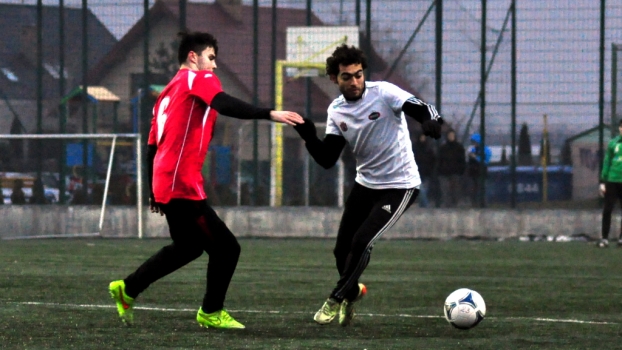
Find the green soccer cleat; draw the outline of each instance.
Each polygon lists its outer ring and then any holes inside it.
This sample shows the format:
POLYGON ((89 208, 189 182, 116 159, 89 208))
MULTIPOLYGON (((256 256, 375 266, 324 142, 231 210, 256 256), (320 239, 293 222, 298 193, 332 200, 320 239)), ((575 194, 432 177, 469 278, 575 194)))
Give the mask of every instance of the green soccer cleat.
POLYGON ((201 327, 210 328, 233 329, 243 329, 246 327, 244 325, 234 319, 226 310, 222 309, 218 311, 209 314, 203 312, 202 308, 200 308, 197 314, 197 321, 201 327))
POLYGON ((344 299, 339 310, 339 322, 341 326, 348 326, 351 322, 355 315, 354 310, 354 304, 362 299, 366 295, 367 291, 366 287, 363 283, 359 283, 359 292, 356 298, 352 301, 344 299))
POLYGON ((340 303, 332 298, 328 298, 320 309, 316 313, 314 317, 315 322, 322 325, 328 324, 337 316, 340 307, 340 303))
POLYGON ((134 299, 128 296, 125 292, 126 287, 123 280, 118 280, 110 283, 109 286, 109 291, 111 298, 115 300, 119 316, 124 324, 129 325, 133 324, 133 307, 134 299))

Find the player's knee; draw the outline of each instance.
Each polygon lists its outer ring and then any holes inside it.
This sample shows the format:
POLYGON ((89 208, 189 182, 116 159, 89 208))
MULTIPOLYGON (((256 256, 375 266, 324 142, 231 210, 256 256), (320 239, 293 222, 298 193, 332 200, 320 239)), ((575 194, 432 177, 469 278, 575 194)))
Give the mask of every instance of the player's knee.
POLYGON ((333 253, 336 258, 342 257, 348 255, 350 250, 350 248, 349 246, 341 245, 337 244, 333 250, 333 253))
POLYGON ((370 242, 367 240, 358 239, 354 239, 352 242, 351 249, 354 252, 361 252, 361 253, 367 250, 371 252, 372 248, 372 246, 370 246, 370 242))
POLYGON ((237 261, 241 253, 241 247, 237 241, 230 241, 226 244, 221 246, 217 249, 215 249, 214 253, 224 258, 237 261))
POLYGON ((201 248, 195 244, 189 244, 182 242, 176 242, 162 249, 167 250, 172 252, 174 251, 187 257, 194 259, 198 258, 203 252, 201 248))
POLYGON ((239 257, 241 253, 241 247, 237 241, 236 241, 232 243, 229 249, 230 249, 230 253, 232 256, 239 257))

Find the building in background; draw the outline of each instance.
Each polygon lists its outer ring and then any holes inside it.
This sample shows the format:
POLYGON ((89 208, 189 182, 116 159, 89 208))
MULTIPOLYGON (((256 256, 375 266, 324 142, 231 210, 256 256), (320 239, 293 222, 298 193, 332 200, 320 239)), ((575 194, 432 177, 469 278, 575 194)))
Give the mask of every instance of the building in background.
MULTIPOLYGON (((9 4, 0 4, 0 32, 2 36, 0 43, 0 129, 4 133, 37 133, 37 7, 33 5, 9 4)), ((42 128, 44 133, 57 133, 59 129, 59 105, 63 96, 82 83, 82 9, 64 8, 64 70, 60 71, 60 12, 58 6, 42 6, 42 32, 42 128), (60 92, 60 83, 61 75, 65 80, 65 92, 60 92)), ((88 52, 87 69, 94 67, 96 63, 104 57, 117 41, 102 22, 89 10, 87 14, 88 30, 88 52)), ((8 171, 28 171, 33 162, 25 161, 33 149, 28 147, 28 141, 0 142, 3 155, 1 159, 3 166, 9 167, 8 171)), ((67 122, 67 131, 81 132, 82 118, 74 117, 80 112, 75 108, 70 110, 67 122)), ((60 150, 47 144, 42 150, 44 157, 57 157, 60 150)))

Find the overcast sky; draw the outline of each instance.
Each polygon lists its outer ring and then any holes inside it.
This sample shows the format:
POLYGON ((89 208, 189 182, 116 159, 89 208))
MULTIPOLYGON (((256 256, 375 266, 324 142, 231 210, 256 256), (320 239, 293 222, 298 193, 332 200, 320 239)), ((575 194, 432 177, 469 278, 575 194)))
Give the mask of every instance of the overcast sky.
MULTIPOLYGON (((572 134, 596 125, 598 121, 599 35, 599 1, 587 0, 520 0, 518 4, 518 122, 528 122, 533 135, 542 131, 542 114, 548 114, 550 131, 565 134, 572 134)), ((443 85, 442 113, 446 118, 464 126, 472 112, 478 94, 480 76, 481 0, 444 0, 443 85)), ((372 40, 387 62, 392 63, 419 23, 432 0, 372 0, 372 40)), ((510 34, 508 25, 493 66, 487 87, 487 123, 492 138, 509 132, 510 98, 510 34)), ((434 11, 401 61, 399 74, 404 74, 412 82, 421 98, 433 103, 435 98, 434 11)), ((143 14, 143 1, 131 0, 90 0, 89 7, 117 38, 121 38, 143 14)), ((622 1, 608 1, 606 23, 605 90, 606 120, 609 120, 611 93, 611 42, 622 43, 622 1)), ((327 24, 353 25, 355 21, 355 0, 313 0, 313 12, 327 24)), ((492 50, 499 36, 511 0, 488 0, 487 31, 488 63, 492 57, 492 50)), ((305 8, 307 0, 278 0, 279 6, 305 8)), ((0 0, 3 3, 36 4, 36 0, 0 0)), ((65 0, 66 6, 81 7, 81 0, 65 0)), ((478 128, 480 112, 476 112, 471 131, 478 128)), ((259 6, 271 6, 273 0, 259 0, 259 6)), ((365 4, 363 0, 361 17, 364 30, 365 4)), ((43 4, 58 6, 58 1, 44 0, 43 4)), ((253 0, 243 0, 244 4, 251 5, 253 0)), ((618 98, 620 109, 622 109, 622 98, 618 98)))

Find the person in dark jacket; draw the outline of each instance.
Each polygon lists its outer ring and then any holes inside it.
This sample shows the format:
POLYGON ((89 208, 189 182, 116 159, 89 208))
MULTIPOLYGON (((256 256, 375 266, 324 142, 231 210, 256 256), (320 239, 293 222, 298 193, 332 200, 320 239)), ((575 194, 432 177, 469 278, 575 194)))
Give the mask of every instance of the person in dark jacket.
POLYGON ((421 182, 419 197, 419 206, 423 208, 428 207, 429 203, 428 194, 430 188, 431 180, 436 160, 436 155, 428 142, 425 134, 420 134, 417 139, 413 144, 413 149, 415 158, 418 168, 422 183, 421 182))
POLYGON ((26 200, 24 191, 23 190, 23 180, 19 179, 16 179, 13 184, 12 193, 10 197, 11 201, 11 204, 15 204, 20 205, 26 204, 26 200))
POLYGON ((456 135, 454 130, 449 130, 446 136, 446 142, 440 146, 438 160, 438 173, 440 184, 442 198, 441 205, 446 208, 455 207, 459 203, 461 191, 461 180, 466 168, 465 149, 460 143, 456 141, 456 135))

